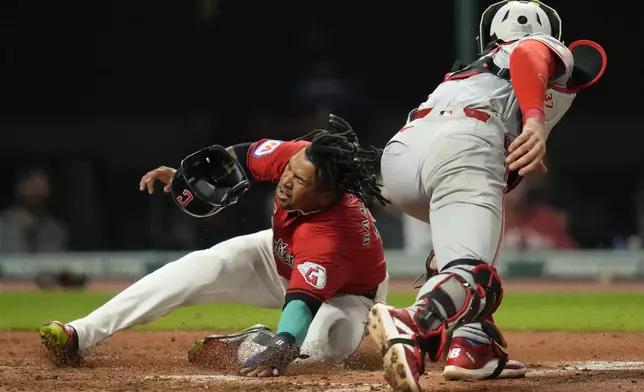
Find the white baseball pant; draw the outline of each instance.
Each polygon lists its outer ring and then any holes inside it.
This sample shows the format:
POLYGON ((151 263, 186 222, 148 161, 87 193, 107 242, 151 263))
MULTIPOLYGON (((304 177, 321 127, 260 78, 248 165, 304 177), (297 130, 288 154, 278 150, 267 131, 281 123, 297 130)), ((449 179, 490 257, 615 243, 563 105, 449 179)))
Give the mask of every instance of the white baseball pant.
MULTIPOLYGON (((278 275, 272 251, 272 230, 267 230, 230 239, 205 250, 192 252, 173 262, 169 263, 139 280, 106 303, 85 317, 68 323, 77 330, 80 350, 104 343, 116 332, 130 327, 149 323, 169 313, 179 307, 202 303, 233 302, 268 308, 282 308, 288 282, 278 275)), ((307 361, 336 363, 345 360, 358 346, 364 334, 364 321, 375 302, 362 296, 340 294, 322 304, 314 318, 302 347, 302 354, 311 355, 307 361)), ((388 278, 379 287, 374 301, 385 302, 388 283, 388 278)))
MULTIPOLYGON (((476 259, 492 265, 497 254, 502 236, 503 216, 502 210, 505 181, 505 148, 502 124, 493 117, 487 122, 466 116, 462 109, 447 109, 433 110, 426 116, 408 123, 405 130, 397 134, 384 149, 381 166, 384 187, 390 200, 408 215, 430 224, 433 248, 436 256, 439 272, 449 262, 459 259, 476 259)), ((462 336, 487 344, 490 339, 481 330, 480 323, 466 324, 454 332, 454 336, 462 336)), ((422 296, 433 289, 433 283, 422 287, 417 297, 422 296)))

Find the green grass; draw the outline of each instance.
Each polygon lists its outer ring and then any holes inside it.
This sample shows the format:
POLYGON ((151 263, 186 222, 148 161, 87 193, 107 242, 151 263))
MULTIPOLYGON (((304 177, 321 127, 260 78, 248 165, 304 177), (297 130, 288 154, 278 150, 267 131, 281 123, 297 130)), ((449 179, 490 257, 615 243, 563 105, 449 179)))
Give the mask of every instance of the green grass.
MULTIPOLYGON (((644 295, 623 293, 549 293, 508 293, 495 317, 500 327, 504 330, 618 331, 644 331, 644 295)), ((32 292, 28 293, 0 293, 0 330, 35 330, 44 322, 55 319, 66 322, 84 316, 111 298, 112 294, 87 292, 32 292)), ((207 304, 178 309, 170 314, 148 325, 136 328, 151 330, 191 330, 242 329, 259 321, 274 328, 279 318, 279 310, 260 309, 236 304, 207 304)), ((389 303, 398 306, 407 306, 414 300, 414 293, 391 293, 389 297, 389 303)))

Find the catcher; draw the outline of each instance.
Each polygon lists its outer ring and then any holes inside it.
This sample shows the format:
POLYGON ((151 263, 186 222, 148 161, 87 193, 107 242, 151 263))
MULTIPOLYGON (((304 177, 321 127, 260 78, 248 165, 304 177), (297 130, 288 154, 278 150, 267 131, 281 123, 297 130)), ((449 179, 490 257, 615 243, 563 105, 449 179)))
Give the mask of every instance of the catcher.
POLYGON ((592 85, 602 76, 606 65, 606 54, 598 43, 578 40, 566 47, 562 42, 561 19, 555 10, 539 1, 503 0, 490 6, 481 16, 479 40, 480 58, 470 64, 458 63, 422 104, 410 113, 407 124, 387 143, 383 153, 381 171, 388 198, 407 214, 431 225, 431 238, 438 273, 428 278, 419 291, 416 301, 403 309, 376 304, 369 316, 370 333, 382 348, 385 378, 396 391, 420 391, 420 379, 425 371, 425 360, 438 361, 447 349, 443 375, 449 379, 479 379, 522 377, 527 369, 523 363, 509 359, 506 342, 492 319, 503 298, 503 284, 494 266, 503 234, 503 198, 525 175, 547 171, 544 161, 547 140, 552 130, 568 111, 579 91, 592 85))
POLYGON ((364 323, 371 307, 385 300, 388 279, 383 246, 367 204, 373 202, 387 203, 376 183, 375 167, 379 164, 380 150, 373 147, 362 149, 351 127, 342 118, 331 115, 330 130, 317 130, 295 141, 264 140, 234 145, 225 149, 215 145, 194 153, 183 160, 178 170, 162 166, 144 175, 140 182, 140 190, 152 194, 157 180, 165 184, 164 192, 171 193, 178 206, 194 217, 205 217, 213 215, 236 202, 250 186, 249 178, 277 183, 271 229, 230 239, 205 250, 192 252, 144 277, 85 317, 66 323, 51 321, 40 328, 41 341, 59 364, 79 365, 88 348, 104 342, 119 330, 151 322, 179 307, 201 303, 230 301, 270 308, 283 308, 276 335, 262 327, 248 329, 239 336, 252 336, 253 355, 240 356, 241 373, 248 376, 280 376, 292 361, 299 358, 308 361, 337 363, 347 359, 356 349, 364 334, 364 323))

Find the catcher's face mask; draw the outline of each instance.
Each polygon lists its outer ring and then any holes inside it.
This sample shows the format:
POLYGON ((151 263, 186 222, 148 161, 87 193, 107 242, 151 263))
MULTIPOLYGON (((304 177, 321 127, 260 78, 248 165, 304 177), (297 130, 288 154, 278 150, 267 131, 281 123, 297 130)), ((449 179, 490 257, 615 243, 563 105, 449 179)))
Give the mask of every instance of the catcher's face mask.
POLYGON ((173 179, 172 188, 172 195, 177 205, 186 213, 195 217, 207 217, 216 214, 225 208, 237 202, 240 196, 247 191, 250 185, 244 170, 237 160, 222 147, 218 145, 213 145, 190 155, 183 160, 173 179))
POLYGON ((480 21, 478 41, 480 53, 484 53, 489 44, 499 41, 510 42, 519 39, 524 36, 535 33, 541 33, 550 35, 560 41, 562 33, 561 26, 561 19, 555 10, 539 1, 504 0, 493 4, 484 11, 480 21))

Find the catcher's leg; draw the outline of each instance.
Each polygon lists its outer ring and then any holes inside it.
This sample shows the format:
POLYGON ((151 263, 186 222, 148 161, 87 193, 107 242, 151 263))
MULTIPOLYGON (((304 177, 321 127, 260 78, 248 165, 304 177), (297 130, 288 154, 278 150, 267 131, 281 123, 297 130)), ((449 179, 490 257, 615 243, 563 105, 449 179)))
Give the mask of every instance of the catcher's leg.
POLYGON ((438 361, 444 350, 448 335, 458 327, 468 323, 481 321, 493 313, 499 305, 502 297, 501 281, 493 268, 479 260, 459 259, 449 264, 437 275, 429 279, 422 288, 416 303, 407 309, 397 309, 383 305, 375 305, 369 316, 369 324, 370 334, 382 348, 385 377, 394 390, 409 391, 420 391, 419 378, 425 372, 424 359, 427 354, 432 361, 438 361))
MULTIPOLYGON (((442 125, 437 126, 437 136, 429 147, 419 170, 420 179, 419 188, 425 189, 430 198, 429 206, 433 245, 438 261, 439 274, 430 278, 421 289, 416 303, 407 309, 397 309, 376 305, 370 315, 370 327, 372 334, 380 344, 384 354, 385 377, 395 390, 420 391, 419 377, 424 373, 424 358, 427 353, 433 362, 441 357, 448 337, 455 329, 469 323, 481 322, 494 313, 502 298, 502 283, 496 272, 489 264, 494 258, 502 230, 502 195, 505 188, 502 144, 494 130, 475 120, 445 120, 445 126, 449 125, 449 132, 438 132, 442 125)), ((495 346, 502 357, 497 363, 501 363, 506 357, 500 344, 495 346)))
MULTIPOLYGON (((490 146, 470 135, 463 135, 458 138, 468 146, 463 155, 463 162, 456 162, 439 171, 435 177, 436 185, 430 205, 430 218, 434 226, 433 240, 438 270, 445 268, 445 261, 463 259, 478 260, 490 265, 495 261, 501 244, 503 229, 503 196, 505 168, 503 164, 502 150, 490 146)), ((507 346, 500 332, 489 317, 486 323, 481 320, 457 327, 453 332, 447 355, 444 376, 449 379, 471 379, 523 377, 527 369, 521 362, 509 360, 505 350, 507 346)), ((483 131, 490 128, 478 127, 483 131)))
MULTIPOLYGON (((470 323, 456 329, 448 340, 449 344, 446 354, 446 364, 443 374, 447 379, 476 379, 487 378, 499 371, 497 378, 516 378, 525 376, 527 369, 522 362, 505 358, 504 351, 495 349, 494 345, 498 344, 503 348, 508 348, 500 330, 496 327, 492 315, 483 322, 470 323), (508 360, 502 368, 503 360, 508 360), (490 373, 492 366, 494 370, 490 373)), ((433 249, 426 260, 426 280, 438 274, 437 263, 433 249)))
MULTIPOLYGON (((447 378, 491 378, 499 376, 508 364, 505 342, 493 323, 481 323, 492 315, 502 298, 501 282, 491 265, 496 258, 501 242, 503 227, 503 213, 504 166, 502 151, 468 134, 458 136, 457 141, 465 146, 462 156, 439 170, 433 179, 435 186, 430 205, 430 218, 434 227, 433 241, 439 276, 456 268, 455 272, 466 273, 469 269, 472 276, 481 278, 478 271, 488 270, 491 275, 490 282, 478 281, 479 295, 487 308, 480 309, 472 318, 465 315, 452 327, 445 323, 448 334, 440 340, 453 336, 446 362, 444 374, 447 378), (487 287, 486 291, 481 291, 481 287, 487 287)), ((429 286, 421 289, 418 297, 432 296, 433 287, 429 286)), ((442 353, 444 341, 440 345, 441 351, 429 357, 436 361, 442 353)), ((451 292, 446 292, 454 299, 451 292)), ((475 313, 476 309, 468 311, 475 313)))
POLYGON ((119 330, 133 326, 148 323, 170 312, 178 307, 208 302, 230 301, 247 303, 255 306, 280 308, 283 304, 284 289, 278 276, 272 254, 272 232, 267 230, 253 234, 234 238, 216 245, 209 249, 190 253, 178 260, 168 264, 141 279, 117 295, 108 302, 85 317, 68 323, 78 334, 80 350, 104 341, 119 330))

